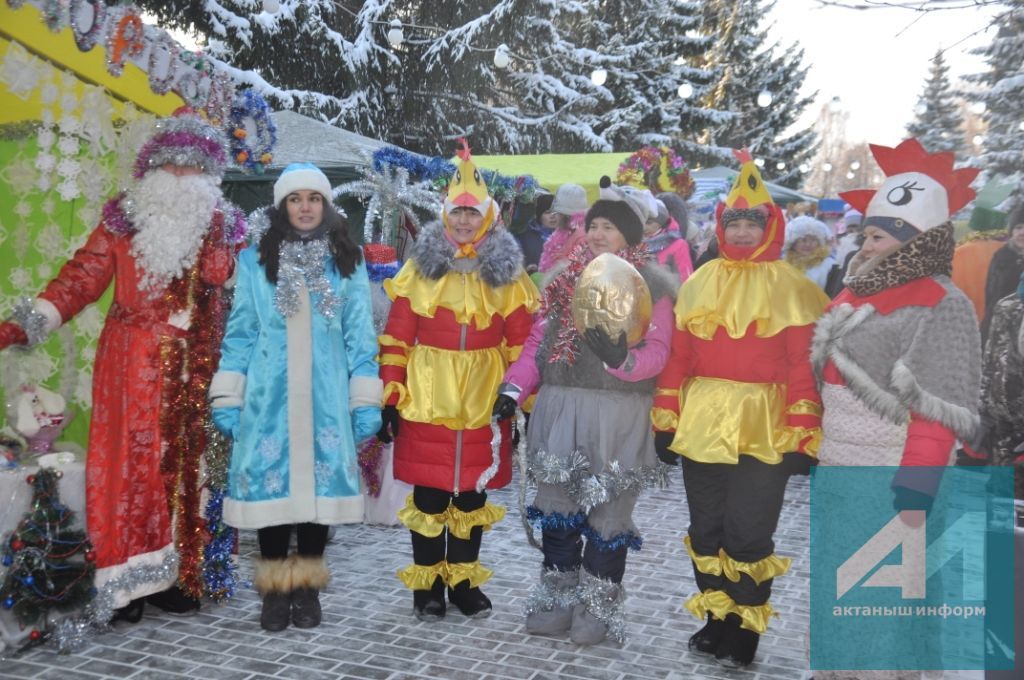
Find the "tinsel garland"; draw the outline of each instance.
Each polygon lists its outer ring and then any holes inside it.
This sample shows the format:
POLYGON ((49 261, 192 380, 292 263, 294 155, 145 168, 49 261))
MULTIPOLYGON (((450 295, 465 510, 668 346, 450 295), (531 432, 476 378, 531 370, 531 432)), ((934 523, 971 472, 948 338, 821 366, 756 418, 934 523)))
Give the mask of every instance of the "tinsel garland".
POLYGON ((35 136, 38 132, 42 125, 39 121, 18 121, 20 122, 4 123, 0 124, 0 141, 20 141, 35 136))
POLYGON ((624 605, 626 594, 624 586, 620 583, 615 583, 590 574, 586 570, 580 569, 580 582, 577 592, 579 602, 585 606, 588 612, 607 626, 608 637, 621 644, 626 641, 625 626, 624 605))
POLYGON ((562 571, 542 567, 538 583, 534 585, 524 605, 524 613, 527 615, 538 612, 548 612, 557 609, 572 609, 579 601, 579 568, 568 571, 562 571))
POLYGON ((341 302, 326 275, 326 265, 330 254, 326 239, 320 238, 312 241, 295 241, 282 243, 280 253, 278 276, 275 294, 275 306, 284 317, 289 318, 297 312, 300 306, 302 287, 307 289, 317 311, 328 320, 332 320, 337 313, 341 302))
MULTIPOLYGON (((526 438, 524 434, 520 439, 514 453, 513 460, 518 469, 520 480, 518 498, 519 515, 529 544, 538 550, 543 551, 542 547, 535 537, 526 501, 528 487, 530 479, 526 438)), ((526 424, 525 417, 521 409, 516 409, 516 425, 519 432, 526 433, 526 424)))
POLYGON ((379 497, 382 483, 380 472, 381 459, 385 444, 375 437, 371 438, 358 448, 357 457, 358 463, 366 491, 373 498, 379 497))
POLYGON ((235 543, 236 531, 223 522, 223 511, 224 489, 211 489, 205 513, 210 540, 204 548, 203 575, 206 594, 217 603, 234 596, 238 586, 237 566, 231 558, 235 543))
POLYGON ((12 318, 24 331, 27 337, 29 346, 33 346, 45 340, 48 334, 47 329, 47 317, 34 308, 34 298, 24 297, 17 304, 12 313, 12 318))
POLYGON ((560 486, 571 499, 587 511, 617 498, 624 492, 638 492, 651 487, 665 488, 667 484, 667 465, 652 467, 643 466, 624 471, 617 461, 612 461, 604 472, 595 476, 591 473, 589 459, 581 451, 576 450, 567 456, 537 450, 528 456, 527 464, 530 476, 536 481, 560 486))
POLYGON ((498 470, 500 463, 500 450, 502 439, 502 434, 496 417, 491 417, 490 426, 492 435, 491 444, 492 460, 491 464, 482 472, 475 485, 475 489, 477 493, 483 492, 486 488, 487 483, 494 477, 498 470))
MULTIPOLYGON (((443 157, 427 157, 390 146, 376 150, 372 157, 373 169, 380 174, 387 168, 404 168, 414 180, 430 182, 438 189, 444 188, 455 171, 455 166, 443 157)), ((488 187, 488 193, 499 202, 515 200, 525 203, 533 203, 539 183, 531 176, 506 177, 495 171, 481 169, 481 174, 488 187)))
POLYGON ((990 240, 1001 241, 1006 241, 1009 237, 1009 231, 1005 228, 996 229, 981 231, 974 231, 969 233, 963 237, 957 242, 957 246, 976 241, 990 240))
POLYGON ((586 524, 587 516, 585 512, 579 511, 568 515, 560 512, 545 513, 534 505, 531 505, 526 508, 526 516, 529 521, 543 530, 548 529, 564 530, 567 529, 574 529, 582 527, 586 524))
POLYGON ((655 194, 672 191, 687 199, 693 193, 695 185, 686 163, 674 149, 666 146, 658 147, 646 146, 635 152, 619 166, 616 181, 621 184, 628 184, 647 187, 655 194), (667 183, 662 184, 662 173, 667 174, 667 183))
POLYGON ((160 564, 130 567, 113 579, 105 583, 85 609, 85 617, 90 624, 102 627, 108 624, 114 613, 115 592, 132 592, 154 583, 165 583, 172 578, 178 569, 179 559, 177 555, 172 553, 167 555, 160 564))
POLYGON ((396 262, 380 264, 371 262, 366 262, 366 269, 370 282, 379 283, 386 279, 395 277, 400 269, 400 265, 396 262))
POLYGON ((228 133, 230 138, 232 158, 244 172, 261 175, 273 159, 272 152, 277 142, 277 127, 269 114, 270 108, 265 99, 253 89, 247 89, 237 93, 231 106, 228 125, 228 133), (250 138, 246 122, 251 120, 255 130, 254 139, 250 138))
MULTIPOLYGON (((542 305, 537 318, 548 319, 550 323, 555 323, 557 330, 553 348, 548 363, 565 361, 571 365, 575 363, 580 347, 581 340, 572 317, 572 302, 577 283, 584 269, 595 257, 586 241, 582 241, 569 255, 569 264, 545 286, 542 305)), ((639 270, 647 264, 650 258, 646 245, 642 242, 615 253, 639 270)))
POLYGON ((624 532, 607 539, 601 536, 598 532, 588 525, 583 527, 582 533, 587 539, 588 543, 593 545, 603 552, 609 552, 618 550, 624 547, 630 550, 639 551, 642 547, 643 541, 642 537, 632 532, 624 532))

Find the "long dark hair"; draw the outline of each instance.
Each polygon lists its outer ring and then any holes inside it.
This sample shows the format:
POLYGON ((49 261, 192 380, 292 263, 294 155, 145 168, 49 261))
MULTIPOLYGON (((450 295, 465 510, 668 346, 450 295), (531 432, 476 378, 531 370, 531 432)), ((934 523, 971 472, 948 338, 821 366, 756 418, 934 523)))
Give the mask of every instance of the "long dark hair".
MULTIPOLYGON (((336 210, 330 200, 323 198, 323 218, 322 225, 326 227, 328 245, 332 254, 335 268, 345 278, 351 276, 362 259, 361 251, 348 235, 348 220, 336 210)), ((294 230, 289 221, 285 205, 286 197, 279 206, 272 206, 267 211, 270 222, 270 226, 261 238, 258 247, 259 261, 264 267, 268 280, 276 286, 279 267, 280 251, 281 245, 294 230)))

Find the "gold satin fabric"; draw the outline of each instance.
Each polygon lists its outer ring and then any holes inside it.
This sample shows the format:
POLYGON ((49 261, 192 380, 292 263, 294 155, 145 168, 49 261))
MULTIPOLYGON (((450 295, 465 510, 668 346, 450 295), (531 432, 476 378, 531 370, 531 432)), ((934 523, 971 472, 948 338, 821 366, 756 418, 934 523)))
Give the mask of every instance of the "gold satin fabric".
POLYGON ((417 345, 409 351, 406 382, 406 394, 401 397, 397 405, 403 419, 417 422, 444 426, 454 430, 471 429, 487 426, 490 422, 492 406, 507 365, 506 359, 501 347, 464 351, 460 352, 423 345, 417 345))
POLYGON ((754 262, 729 260, 722 258, 708 263, 696 271, 680 289, 675 308, 676 327, 704 340, 711 340, 719 327, 724 327, 730 337, 735 339, 745 336, 751 324, 756 324, 756 337, 772 337, 790 326, 802 326, 815 323, 830 300, 816 285, 806 285, 809 281, 804 273, 783 261, 754 262))
POLYGON ((437 280, 431 280, 421 275, 414 262, 410 260, 402 268, 396 276, 383 282, 384 290, 393 301, 398 296, 408 298, 412 309, 417 315, 433 318, 438 307, 450 310, 459 324, 468 324, 472 320, 479 331, 489 327, 494 314, 506 317, 520 307, 525 307, 527 312, 534 313, 539 305, 539 295, 536 287, 524 270, 511 283, 495 288, 486 284, 475 270, 467 273, 450 271, 437 280))
POLYGON ((728 614, 735 614, 741 618, 741 627, 762 634, 766 632, 769 618, 778 615, 768 602, 757 606, 738 605, 723 591, 710 589, 702 593, 692 596, 685 604, 686 608, 699 619, 704 620, 709 610, 717 619, 724 620, 728 614))

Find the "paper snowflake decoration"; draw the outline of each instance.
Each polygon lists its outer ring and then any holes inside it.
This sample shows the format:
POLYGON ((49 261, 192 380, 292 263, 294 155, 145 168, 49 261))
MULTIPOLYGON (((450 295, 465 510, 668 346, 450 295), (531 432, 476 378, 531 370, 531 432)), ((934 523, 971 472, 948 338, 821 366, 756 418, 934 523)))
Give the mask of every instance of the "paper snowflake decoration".
POLYGON ((79 197, 81 194, 76 181, 69 179, 60 183, 57 188, 60 195, 63 200, 69 202, 79 197))
POLYGON ((34 164, 28 157, 20 156, 13 160, 2 170, 0 170, 0 179, 13 189, 18 194, 23 194, 27 193, 35 186, 37 178, 37 172, 34 164))
POLYGON ((38 279, 45 280, 52 278, 52 272, 53 274, 52 266, 48 263, 43 263, 36 266, 35 272, 38 279))
POLYGON ((44 173, 49 173, 56 167, 56 159, 51 153, 40 153, 36 158, 35 167, 44 173))
POLYGON ((13 287, 20 290, 27 289, 32 285, 32 276, 29 269, 22 267, 11 268, 9 276, 9 280, 13 287))
POLYGON ((375 224, 380 224, 380 242, 389 243, 394 239, 393 230, 400 217, 405 216, 417 229, 421 223, 415 209, 436 214, 441 206, 441 195, 427 183, 411 184, 409 180, 409 172, 405 167, 385 166, 379 173, 370 166, 363 171, 364 179, 340 185, 334 189, 334 196, 350 195, 369 200, 364 221, 364 239, 367 244, 374 241, 375 224))
POLYGON ((75 158, 63 158, 57 166, 57 171, 60 176, 70 181, 77 178, 81 171, 81 165, 75 158))
POLYGON ((37 136, 37 140, 38 146, 41 151, 46 150, 53 146, 57 138, 56 133, 50 128, 47 127, 40 130, 37 136))
POLYGON ((40 120, 43 126, 50 127, 54 125, 55 119, 53 112, 50 108, 45 108, 41 110, 40 116, 40 120))
POLYGON ((38 85, 40 77, 40 61, 29 53, 16 42, 11 42, 0 66, 0 78, 11 93, 22 99, 27 99, 38 85))
POLYGON ((48 196, 40 203, 40 210, 45 214, 51 217, 57 207, 52 197, 48 196))
POLYGON ((36 186, 37 189, 42 192, 48 192, 52 187, 52 182, 50 177, 46 174, 40 174, 37 179, 36 186))
POLYGON ((23 200, 19 200, 14 207, 14 213, 23 219, 28 217, 32 211, 30 204, 23 200))
POLYGON ((77 138, 69 135, 62 135, 58 144, 58 148, 61 153, 66 156, 76 155, 79 151, 80 147, 80 143, 77 138))
POLYGON ((43 104, 50 105, 56 101, 59 95, 59 89, 55 83, 50 82, 43 85, 40 91, 40 99, 43 104))
POLYGON ((61 229, 57 224, 50 223, 38 232, 35 241, 36 246, 39 251, 50 258, 59 258, 63 256, 65 245, 65 239, 61 229))
POLYGON ((78 100, 73 90, 64 94, 61 100, 61 107, 63 111, 68 112, 72 111, 78 107, 78 100))

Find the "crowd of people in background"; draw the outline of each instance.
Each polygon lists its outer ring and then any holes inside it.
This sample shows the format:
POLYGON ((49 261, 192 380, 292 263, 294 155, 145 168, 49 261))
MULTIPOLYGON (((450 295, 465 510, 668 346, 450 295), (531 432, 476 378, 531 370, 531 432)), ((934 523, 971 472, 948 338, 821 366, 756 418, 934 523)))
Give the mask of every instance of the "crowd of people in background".
POLYGON ((144 600, 177 614, 196 611, 203 593, 179 551, 199 512, 197 479, 166 474, 168 452, 197 459, 195 426, 205 415, 172 418, 174 390, 209 396, 212 422, 233 444, 223 517, 233 527, 256 530, 260 555, 253 580, 263 599, 259 625, 269 631, 318 626, 329 569, 323 557, 329 526, 364 520, 356 448, 371 437, 393 446, 393 478, 411 491, 393 514, 409 531, 412 563, 397 575, 412 592, 412 613, 427 624, 443 619, 450 604, 471 619, 486 617, 494 606, 481 588, 493 574, 481 561, 484 532, 506 515, 487 495, 511 483, 513 436, 524 438, 526 470, 537 491, 522 511, 541 534, 542 562, 526 608, 525 629, 532 635, 566 635, 580 646, 626 638, 624 578, 628 554, 644 542, 632 514, 640 495, 681 465, 690 523, 684 537, 696 590, 685 607, 704 623, 688 646, 732 668, 750 665, 770 621, 772 583, 788 571, 790 559, 775 554, 774 536, 789 479, 817 465, 888 465, 900 469, 892 488, 896 510, 930 510, 937 479, 909 472, 918 466, 983 463, 1017 466, 1016 494, 1023 499, 1024 389, 1024 205, 1009 211, 1006 242, 992 250, 983 270, 957 271, 953 216, 970 199, 971 170, 928 176, 935 166, 914 139, 888 151, 907 159, 875 192, 861 192, 837 221, 788 214, 773 199, 751 157, 740 152, 738 176, 708 225, 695 225, 684 197, 601 181, 596 201, 574 183, 537 195, 528 224, 513 235, 464 146, 437 219, 422 229, 407 259, 377 278, 333 201, 329 179, 313 164, 292 164, 275 180, 272 204, 242 246, 243 222, 215 187, 225 161, 221 133, 185 114, 164 121, 136 163, 135 183, 109 203, 100 227, 39 297, 0 327, 0 348, 39 341, 116 281, 115 300, 99 343, 89 458, 89 527, 98 557, 97 587, 111 590, 112 617, 137 622, 144 600), (593 317, 624 303, 625 326, 603 321, 581 328, 575 316, 580 291, 603 285, 593 317), (907 166, 929 178, 928 190, 900 195, 907 166), (513 432, 518 410, 529 413, 526 432, 513 432), (217 318, 227 318, 224 332, 207 333, 217 318), (125 485, 125 465, 141 483, 125 485))

